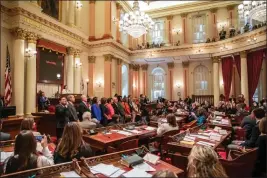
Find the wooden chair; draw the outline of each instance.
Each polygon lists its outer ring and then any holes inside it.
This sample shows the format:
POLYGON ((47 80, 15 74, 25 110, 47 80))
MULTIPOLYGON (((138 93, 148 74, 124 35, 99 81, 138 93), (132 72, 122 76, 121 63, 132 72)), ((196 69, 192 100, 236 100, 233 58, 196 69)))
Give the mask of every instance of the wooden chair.
POLYGON ((245 140, 245 132, 246 134, 245 129, 241 128, 239 130, 239 128, 235 130, 235 138, 233 139, 238 140, 245 140))
POLYGON ((184 177, 186 177, 187 173, 188 157, 188 156, 183 155, 179 153, 169 153, 168 155, 171 159, 171 164, 175 166, 176 167, 180 168, 180 169, 184 170, 184 177))
POLYGON ((121 151, 127 150, 129 149, 138 148, 138 139, 131 139, 133 140, 129 140, 124 142, 120 144, 117 148, 110 146, 107 148, 107 152, 110 153, 121 151))
POLYGON ((154 147, 150 148, 151 149, 153 150, 151 152, 157 153, 158 151, 160 154, 162 159, 163 158, 164 158, 167 153, 168 155, 168 148, 167 143, 171 141, 172 139, 171 135, 172 136, 180 132, 179 131, 179 130, 173 130, 166 132, 161 136, 157 136, 150 139, 150 143, 155 142, 159 143, 158 148, 158 149, 154 147))
POLYGON ((226 172, 229 177, 251 177, 254 166, 257 156, 257 148, 244 153, 235 150, 230 152, 228 157, 227 160, 223 159, 220 159, 220 161, 226 172))

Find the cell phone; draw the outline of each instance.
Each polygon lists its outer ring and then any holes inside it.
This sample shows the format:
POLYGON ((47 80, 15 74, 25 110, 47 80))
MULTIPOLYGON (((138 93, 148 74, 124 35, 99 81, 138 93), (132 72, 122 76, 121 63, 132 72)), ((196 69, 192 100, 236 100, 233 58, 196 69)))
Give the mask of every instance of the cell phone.
POLYGON ((42 134, 41 136, 35 136, 36 140, 36 141, 40 141, 41 142, 43 138, 42 134))

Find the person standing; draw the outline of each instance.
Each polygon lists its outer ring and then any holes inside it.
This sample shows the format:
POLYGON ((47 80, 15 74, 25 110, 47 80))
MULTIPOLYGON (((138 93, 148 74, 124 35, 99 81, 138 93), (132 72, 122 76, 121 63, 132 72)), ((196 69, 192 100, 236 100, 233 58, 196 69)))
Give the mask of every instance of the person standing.
POLYGON ((64 85, 64 89, 62 90, 62 94, 68 94, 72 92, 68 89, 67 85, 64 85))
POLYGON ((82 120, 82 116, 84 112, 91 112, 91 111, 90 107, 91 108, 87 101, 87 97, 84 95, 81 96, 81 101, 78 107, 78 111, 79 115, 78 113, 79 119, 81 122, 82 120))
POLYGON ((100 123, 102 119, 101 110, 99 105, 99 101, 97 97, 94 97, 92 101, 93 103, 92 108, 91 106, 92 114, 92 118, 96 118, 100 123))
POLYGON ((67 103, 66 97, 61 97, 60 99, 60 103, 56 106, 56 110, 55 112, 57 123, 56 127, 56 131, 57 139, 60 139, 62 136, 63 131, 65 126, 70 120, 70 114, 69 109, 67 103))
POLYGON ((74 105, 75 101, 75 99, 74 95, 68 95, 67 97, 69 112, 70 112, 70 116, 69 120, 72 121, 79 121, 79 120, 76 109, 74 105))

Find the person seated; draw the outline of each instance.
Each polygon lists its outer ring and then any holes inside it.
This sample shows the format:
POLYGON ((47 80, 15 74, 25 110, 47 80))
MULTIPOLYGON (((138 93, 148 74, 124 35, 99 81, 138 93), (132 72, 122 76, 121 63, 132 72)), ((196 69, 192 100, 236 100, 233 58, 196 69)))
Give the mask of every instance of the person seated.
MULTIPOLYGON (((0 133, 0 141, 6 141, 11 139, 11 135, 7 133, 1 132, 0 133)), ((0 132, 2 129, 2 125, 3 121, 0 117, 0 132)))
POLYGON ((41 92, 41 95, 39 99, 38 109, 41 111, 48 110, 49 104, 50 106, 50 101, 48 99, 45 95, 45 92, 41 92))
POLYGON ((267 99, 262 99, 260 102, 260 108, 262 108, 265 112, 267 115, 267 99))
POLYGON ((267 167, 266 163, 267 149, 266 145, 267 141, 267 119, 266 117, 262 119, 259 124, 260 135, 257 141, 256 145, 258 148, 257 153, 257 157, 254 168, 253 173, 253 177, 267 177, 266 172, 266 167, 267 167))
POLYGON ((251 115, 247 116, 244 117, 240 125, 242 129, 243 127, 245 130, 245 137, 246 139, 250 139, 252 132, 253 127, 256 125, 256 121, 255 117, 253 118, 254 115, 251 112, 251 115))
POLYGON ((258 102, 255 101, 254 100, 250 109, 250 112, 257 108, 259 108, 259 106, 258 102))
POLYGON ((93 154, 90 145, 85 142, 82 138, 82 130, 78 123, 79 122, 68 122, 70 123, 66 124, 63 133, 62 138, 57 146, 57 147, 54 154, 54 160, 55 164, 57 164, 71 161, 75 158, 79 160, 80 160, 81 156, 86 158, 94 155, 93 154))
POLYGON ((124 97, 121 103, 124 109, 125 115, 126 122, 127 121, 131 120, 132 116, 131 117, 131 112, 130 107, 128 103, 128 98, 126 97, 124 97))
POLYGON ((93 118, 91 118, 91 113, 89 112, 85 112, 82 117, 84 119, 80 122, 78 122, 78 123, 82 129, 95 129, 96 127, 100 127, 99 125, 99 121, 97 119, 93 118))
POLYGON ((187 176, 189 177, 210 178, 217 178, 228 177, 223 167, 218 158, 217 154, 213 148, 208 146, 197 145, 192 147, 192 149, 189 156, 188 157, 188 167, 187 165, 188 172, 187 176))
MULTIPOLYGON (((191 118, 197 120, 197 125, 201 125, 205 123, 206 121, 206 117, 205 115, 206 111, 205 109, 200 107, 200 109, 199 107, 196 113, 196 114, 193 112, 191 112, 191 118)), ((190 122, 192 121, 191 119, 190 122)))
POLYGON ((97 97, 94 97, 92 101, 93 104, 91 108, 92 116, 92 118, 96 118, 100 123, 102 119, 102 115, 101 110, 99 105, 99 101, 97 97))
POLYGON ((122 122, 123 122, 124 113, 123 109, 121 109, 120 105, 119 107, 118 98, 116 97, 113 98, 113 102, 112 106, 114 110, 115 115, 119 117, 119 121, 122 122))
POLYGON ((226 30, 225 32, 224 27, 222 27, 222 29, 219 34, 220 38, 220 40, 224 40, 226 37, 226 30))
POLYGON ((107 104, 107 100, 104 96, 102 99, 101 97, 100 104, 101 102, 100 106, 102 118, 101 123, 103 126, 107 126, 109 118, 108 113, 108 109, 106 105, 107 104))
POLYGON ((161 171, 157 171, 152 177, 153 178, 177 178, 177 176, 174 172, 167 170, 159 170, 161 171))
POLYGON ((210 38, 207 38, 206 43, 210 43, 211 42, 210 38))
POLYGON ((256 108, 258 109, 253 110, 251 114, 251 117, 254 119, 256 119, 256 124, 252 129, 250 138, 244 140, 246 141, 235 141, 237 140, 232 141, 232 143, 228 145, 228 149, 242 149, 243 147, 248 148, 252 148, 256 147, 256 143, 258 138, 260 134, 259 127, 259 123, 261 119, 265 117, 265 113, 264 112, 261 108, 256 108))
POLYGON ((177 130, 177 132, 179 128, 176 121, 176 117, 172 114, 168 114, 167 117, 167 123, 158 123, 157 136, 161 136, 165 133, 172 130, 177 130))
POLYGON ((34 136, 41 136, 40 132, 37 132, 37 129, 36 124, 33 118, 24 118, 21 123, 20 131, 25 130, 33 131, 32 132, 34 136))
POLYGON ((5 162, 5 174, 6 174, 33 169, 48 166, 54 165, 53 156, 51 153, 48 148, 47 138, 48 137, 44 136, 41 142, 42 150, 42 155, 38 154, 37 153, 36 148, 37 150, 37 143, 36 139, 31 131, 27 130, 22 130, 17 136, 15 140, 14 152, 14 156, 9 157, 5 162))
POLYGON ((68 94, 72 92, 68 89, 67 85, 64 85, 62 92, 62 94, 68 94))

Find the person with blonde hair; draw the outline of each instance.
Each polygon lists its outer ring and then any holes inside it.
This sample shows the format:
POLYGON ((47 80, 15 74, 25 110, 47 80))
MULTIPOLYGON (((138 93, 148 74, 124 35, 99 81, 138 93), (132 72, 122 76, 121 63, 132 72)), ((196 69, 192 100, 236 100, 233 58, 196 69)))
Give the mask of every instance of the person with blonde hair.
POLYGON ((212 147, 196 145, 192 149, 188 158, 188 168, 187 166, 188 172, 188 177, 196 177, 215 178, 228 177, 226 174, 224 169, 219 161, 217 153, 216 153, 212 147))
POLYGON ((161 170, 157 172, 151 177, 154 178, 177 178, 177 176, 174 172, 167 170, 161 170))
POLYGON ((54 160, 55 164, 61 163, 68 162, 72 161, 75 158, 79 160, 80 160, 81 157, 85 157, 85 158, 89 157, 93 155, 92 152, 90 145, 84 142, 82 138, 82 130, 78 123, 79 122, 70 122, 65 125, 63 133, 62 138, 59 143, 54 154, 54 160))

